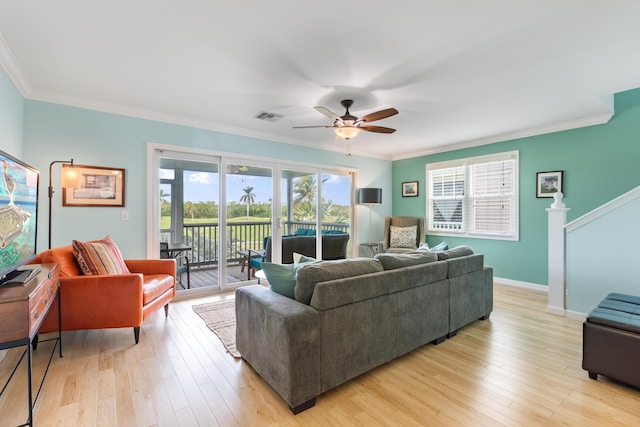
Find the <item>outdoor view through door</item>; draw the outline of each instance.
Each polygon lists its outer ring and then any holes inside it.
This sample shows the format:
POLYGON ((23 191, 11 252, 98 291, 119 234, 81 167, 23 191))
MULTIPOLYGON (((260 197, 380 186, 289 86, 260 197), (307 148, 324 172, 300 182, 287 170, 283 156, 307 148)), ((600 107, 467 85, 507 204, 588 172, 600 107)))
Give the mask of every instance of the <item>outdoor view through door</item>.
POLYGON ((251 280, 264 259, 263 243, 267 237, 272 234, 272 215, 273 169, 248 163, 238 164, 230 162, 227 166, 226 187, 227 208, 226 213, 227 271, 231 273, 240 262, 240 275, 227 276, 228 281, 236 282, 244 280, 251 280))
POLYGON ((220 284, 218 264, 220 251, 218 219, 219 197, 219 164, 215 162, 201 162, 181 159, 162 157, 160 161, 160 184, 159 189, 160 205, 160 242, 168 242, 168 256, 176 259, 179 269, 177 290, 208 286, 220 290, 220 284))
MULTIPOLYGON (((163 256, 175 257, 178 263, 178 290, 204 288, 218 290, 255 280, 255 273, 261 269, 261 263, 268 259, 274 262, 291 262, 290 254, 284 259, 291 242, 286 238, 304 235, 306 255, 321 257, 323 240, 315 237, 327 234, 343 234, 341 241, 348 242, 350 235, 352 178, 350 173, 338 171, 322 172, 317 169, 284 168, 275 163, 238 159, 228 160, 214 156, 198 156, 158 150, 157 161, 159 173, 159 225, 163 256), (274 185, 274 179, 278 179, 279 185, 274 185), (220 224, 226 225, 222 231, 220 224)), ((349 250, 343 250, 343 256, 348 256, 349 250)))

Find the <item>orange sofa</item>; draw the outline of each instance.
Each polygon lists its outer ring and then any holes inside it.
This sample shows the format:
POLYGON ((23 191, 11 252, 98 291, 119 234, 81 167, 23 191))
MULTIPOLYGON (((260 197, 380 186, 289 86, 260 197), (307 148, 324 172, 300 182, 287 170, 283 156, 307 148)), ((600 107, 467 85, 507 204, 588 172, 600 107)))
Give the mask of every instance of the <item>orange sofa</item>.
MULTIPOLYGON (((131 274, 108 275, 84 275, 74 257, 72 245, 47 250, 39 254, 34 263, 57 263, 59 267, 59 276, 63 331, 108 328, 133 327, 136 345, 139 340, 140 324, 161 307, 165 307, 165 315, 168 315, 169 302, 174 298, 176 290, 176 264, 174 259, 128 260, 124 261, 131 274)), ((54 304, 41 326, 40 332, 58 331, 58 305, 54 304)))

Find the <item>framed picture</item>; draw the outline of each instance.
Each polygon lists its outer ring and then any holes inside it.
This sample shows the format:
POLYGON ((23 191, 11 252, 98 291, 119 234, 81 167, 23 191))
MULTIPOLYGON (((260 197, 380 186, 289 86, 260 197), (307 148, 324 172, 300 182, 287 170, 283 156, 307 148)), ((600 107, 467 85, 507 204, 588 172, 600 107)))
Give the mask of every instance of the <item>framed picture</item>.
POLYGON ((536 175, 536 198, 553 198, 553 195, 557 192, 563 192, 563 171, 552 171, 548 172, 538 172, 536 175))
POLYGON ((418 195, 418 181, 412 181, 410 182, 403 182, 402 185, 402 197, 417 197, 418 195))
POLYGON ((121 169, 93 166, 71 165, 63 164, 63 173, 66 177, 73 176, 73 183, 67 184, 71 187, 63 187, 63 206, 89 206, 112 207, 125 207, 125 201, 124 195, 125 185, 125 170, 121 169))

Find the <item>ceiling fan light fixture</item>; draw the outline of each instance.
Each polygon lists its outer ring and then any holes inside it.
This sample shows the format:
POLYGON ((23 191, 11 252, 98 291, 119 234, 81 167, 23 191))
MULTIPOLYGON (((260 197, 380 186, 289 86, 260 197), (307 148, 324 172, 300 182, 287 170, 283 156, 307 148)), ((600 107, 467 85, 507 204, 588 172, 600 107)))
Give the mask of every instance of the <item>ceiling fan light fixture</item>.
POLYGON ((335 127, 335 134, 340 138, 346 140, 348 140, 358 135, 359 134, 361 129, 359 127, 351 126, 343 126, 339 127, 335 127))

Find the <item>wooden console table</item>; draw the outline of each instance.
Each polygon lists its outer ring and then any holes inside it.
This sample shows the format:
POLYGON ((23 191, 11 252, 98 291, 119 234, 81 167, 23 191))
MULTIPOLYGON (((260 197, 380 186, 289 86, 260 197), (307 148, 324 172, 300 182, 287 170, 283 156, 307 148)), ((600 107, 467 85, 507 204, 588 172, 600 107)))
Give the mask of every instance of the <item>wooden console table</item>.
POLYGON ((4 385, 0 390, 0 397, 5 390, 26 354, 28 393, 28 418, 24 426, 33 426, 33 408, 36 403, 57 345, 59 349, 59 354, 62 358, 61 323, 61 316, 57 264, 42 264, 40 272, 31 281, 24 285, 0 287, 0 350, 22 346, 26 347, 16 366, 4 385), (34 400, 32 385, 32 348, 36 348, 38 341, 38 329, 56 299, 58 306, 58 336, 50 340, 55 341, 48 364, 34 400))

